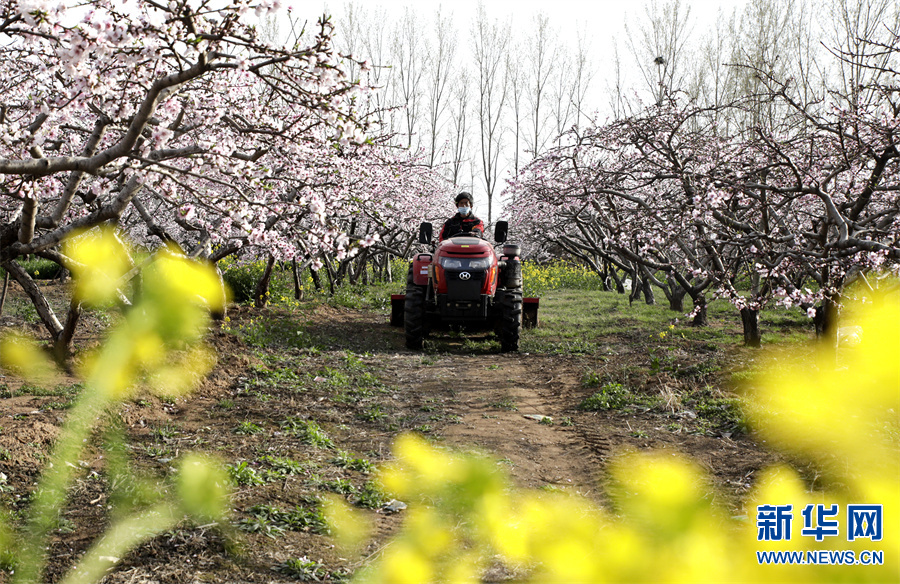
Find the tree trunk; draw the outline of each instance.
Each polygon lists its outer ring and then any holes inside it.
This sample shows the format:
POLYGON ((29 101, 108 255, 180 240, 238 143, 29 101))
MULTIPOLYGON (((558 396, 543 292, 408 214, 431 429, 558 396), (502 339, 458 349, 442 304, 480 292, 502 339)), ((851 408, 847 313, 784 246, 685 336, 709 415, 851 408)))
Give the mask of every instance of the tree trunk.
POLYGON ((301 278, 301 271, 295 258, 292 261, 292 269, 294 288, 294 296, 297 301, 303 301, 303 290, 301 278))
POLYGON ((54 342, 54 352, 57 363, 63 364, 71 353, 71 348, 78 321, 82 313, 82 307, 80 302, 72 299, 67 315, 65 324, 63 330, 54 342))
MULTIPOLYGON (((222 295, 226 300, 223 304, 221 309, 214 309, 210 310, 210 316, 215 321, 223 321, 227 315, 228 305, 228 290, 221 270, 217 264, 212 264, 214 269, 218 284, 220 288, 222 295)), ((142 273, 135 277, 135 291, 137 291, 143 282, 142 273)))
POLYGON ((636 270, 631 273, 631 290, 629 294, 629 304, 633 303, 633 301, 637 299, 641 292, 641 288, 639 278, 636 270))
POLYGON ((836 298, 826 296, 823 300, 821 305, 815 308, 814 321, 819 348, 816 354, 819 366, 824 369, 833 369, 837 364, 837 343, 838 321, 836 298))
POLYGON ((6 298, 7 297, 8 287, 10 277, 9 272, 5 269, 4 277, 4 281, 2 289, 2 293, 0 293, 0 316, 2 316, 6 298))
POLYGON ((655 298, 651 284, 649 278, 644 277, 641 281, 642 291, 644 295, 646 305, 656 305, 655 298))
POLYGON ((813 320, 815 325, 816 335, 819 340, 825 343, 830 343, 836 346, 837 334, 837 312, 835 303, 832 298, 826 297, 819 306, 815 307, 815 314, 813 320))
POLYGON ((328 269, 331 282, 332 296, 334 292, 335 287, 342 285, 347 275, 350 264, 350 260, 345 260, 340 262, 337 271, 332 268, 330 263, 325 264, 328 269))
POLYGON ((602 284, 602 288, 604 292, 608 292, 612 290, 612 284, 611 279, 609 273, 608 267, 604 266, 604 268, 600 275, 602 284))
POLYGON ((672 282, 671 285, 671 292, 668 297, 669 304, 669 308, 674 311, 680 312, 684 312, 684 300, 686 292, 683 288, 676 283, 672 282))
POLYGON ((619 277, 615 269, 616 268, 610 268, 610 274, 612 275, 615 285, 616 291, 620 294, 624 294, 625 292, 624 284, 619 277))
POLYGON ((761 333, 759 327, 759 310, 745 307, 740 310, 743 327, 744 342, 746 346, 755 347, 759 347, 761 343, 761 333))
POLYGON ((268 259, 266 267, 263 274, 257 284, 254 291, 254 307, 261 308, 267 305, 269 294, 269 286, 272 272, 275 261, 274 256, 270 255, 268 259))
POLYGON ((337 277, 333 268, 330 261, 325 262, 326 273, 328 277, 329 285, 329 290, 330 296, 334 296, 336 292, 335 287, 337 282, 336 281, 337 277))
POLYGON ((697 327, 708 326, 707 307, 705 296, 701 293, 699 293, 691 296, 694 304, 695 315, 694 316, 691 325, 697 327))
POLYGON ((368 249, 364 249, 358 256, 355 262, 348 261, 350 268, 349 272, 351 285, 356 285, 360 283, 364 284, 368 284, 368 276, 367 263, 368 249))
POLYGON ((321 280, 318 271, 319 270, 311 269, 310 274, 316 291, 321 291, 322 287, 321 280))
POLYGON ((49 332, 52 339, 56 340, 62 331, 63 326, 59 321, 40 289, 35 283, 26 271, 13 260, 1 264, 2 266, 19 284, 30 298, 40 318, 49 332))

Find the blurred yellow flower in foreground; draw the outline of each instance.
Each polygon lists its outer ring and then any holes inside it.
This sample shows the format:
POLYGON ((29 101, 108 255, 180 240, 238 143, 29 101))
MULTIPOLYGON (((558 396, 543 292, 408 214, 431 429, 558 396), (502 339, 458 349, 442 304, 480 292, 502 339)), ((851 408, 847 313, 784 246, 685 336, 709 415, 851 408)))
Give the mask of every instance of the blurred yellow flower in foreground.
POLYGON ((122 284, 121 279, 130 269, 132 265, 128 251, 125 245, 119 238, 113 228, 97 228, 77 233, 67 239, 63 246, 63 254, 70 260, 65 263, 73 274, 75 283, 75 298, 89 305, 102 305, 114 301, 122 284))
POLYGON ((400 436, 394 446, 395 460, 383 469, 379 478, 386 492, 410 504, 402 531, 377 561, 357 574, 357 580, 371 582, 478 582, 484 570, 496 562, 505 565, 518 580, 553 582, 900 582, 900 419, 900 295, 895 281, 880 291, 849 290, 843 325, 860 327, 860 345, 840 351, 837 361, 775 352, 764 369, 761 386, 747 396, 748 414, 759 436, 794 460, 807 460, 822 478, 812 484, 791 467, 779 466, 763 471, 740 516, 718 505, 711 482, 697 466, 670 452, 623 454, 610 465, 612 512, 575 495, 515 489, 496 464, 486 457, 456 454, 411 435, 400 436), (758 506, 791 506, 794 535, 777 540, 762 537, 758 506), (840 537, 814 537, 801 531, 818 527, 817 519, 806 526, 804 513, 834 509, 840 537), (855 505, 883 508, 883 536, 875 537, 871 518, 851 529, 848 510, 855 505), (800 553, 798 562, 767 563, 762 554, 774 551, 800 553), (873 557, 883 558, 883 563, 861 565, 873 557))
POLYGON ((33 339, 17 332, 4 333, 0 339, 0 365, 35 384, 49 383, 57 374, 55 367, 48 354, 38 347, 33 339))
MULTIPOLYGON (((74 300, 91 305, 108 305, 120 300, 122 317, 112 329, 103 347, 80 358, 86 388, 71 408, 25 514, 25 526, 13 530, 0 512, 0 559, 13 562, 12 583, 42 582, 49 542, 79 467, 77 463, 98 427, 110 418, 107 413, 143 385, 170 398, 188 391, 215 364, 215 352, 200 343, 208 328, 209 310, 223 310, 225 301, 223 285, 212 267, 189 259, 172 249, 165 249, 152 256, 129 300, 127 281, 137 274, 128 249, 111 229, 96 229, 75 235, 63 245, 68 265, 75 275, 74 300)), ((175 526, 188 515, 201 522, 226 524, 230 497, 229 479, 220 462, 206 456, 189 454, 183 458, 172 486, 157 488, 151 504, 144 501, 137 507, 126 501, 113 514, 108 528, 76 562, 61 581, 67 584, 98 582, 132 547, 175 526)), ((0 347, 3 365, 29 378, 45 378, 54 367, 33 341, 7 334, 0 347)))

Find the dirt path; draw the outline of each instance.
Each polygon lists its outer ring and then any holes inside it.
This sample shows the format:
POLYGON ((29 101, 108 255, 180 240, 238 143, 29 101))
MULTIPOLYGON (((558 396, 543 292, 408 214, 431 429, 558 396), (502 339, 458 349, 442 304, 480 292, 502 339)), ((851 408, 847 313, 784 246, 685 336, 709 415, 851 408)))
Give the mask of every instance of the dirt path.
MULTIPOLYGON (((736 504, 748 490, 755 472, 772 461, 772 456, 747 437, 704 427, 696 412, 688 406, 677 406, 660 412, 660 408, 640 408, 594 412, 581 411, 577 406, 597 389, 584 388, 580 380, 585 370, 597 365, 590 358, 553 355, 472 355, 459 351, 427 358, 424 366, 418 356, 404 355, 396 365, 399 384, 404 393, 452 396, 441 400, 452 422, 441 425, 437 432, 448 445, 490 454, 505 464, 518 485, 530 488, 562 487, 600 501, 605 499, 601 486, 606 461, 625 449, 638 450, 665 449, 687 455, 710 474, 726 504, 736 504)), ((666 380, 657 380, 660 386, 643 388, 651 394, 665 391, 666 380)))
MULTIPOLYGON (((119 416, 128 430, 131 454, 138 468, 163 476, 180 452, 201 449, 217 454, 229 465, 246 464, 261 480, 238 487, 233 503, 235 524, 241 530, 246 556, 230 557, 221 536, 190 524, 133 550, 107 582, 291 582, 295 578, 279 571, 287 560, 305 556, 321 562, 325 572, 340 576, 358 567, 358 561, 337 556, 332 541, 314 527, 271 532, 259 509, 302 509, 311 515, 321 494, 331 491, 372 512, 377 534, 367 553, 375 553, 397 529, 404 516, 383 511, 379 500, 362 501, 372 474, 349 463, 376 465, 390 458, 390 444, 401 431, 416 431, 460 450, 482 452, 494 457, 520 487, 569 490, 605 504, 604 473, 608 459, 624 449, 668 449, 688 455, 707 470, 727 505, 737 506, 757 471, 772 461, 772 456, 746 435, 729 432, 709 420, 722 404, 714 400, 666 404, 665 395, 676 384, 685 396, 715 385, 716 378, 689 378, 647 373, 647 350, 636 340, 611 336, 602 340, 600 354, 498 354, 463 339, 434 339, 426 353, 405 350, 402 331, 389 327, 383 314, 321 306, 307 312, 258 311, 242 307, 231 312, 230 330, 216 330, 212 338, 220 363, 193 395, 170 403, 147 395, 124 404, 119 416), (578 406, 599 388, 582 382, 586 372, 628 385, 636 399, 655 399, 650 407, 637 404, 600 411, 584 411, 578 406), (315 423, 334 444, 319 446, 294 429, 315 423), (272 460, 292 465, 292 470, 278 476, 272 460)), ((22 509, 69 404, 82 389, 72 378, 41 392, 10 379, 2 379, 0 445, 0 496, 7 508, 22 509)), ((53 545, 50 581, 54 581, 103 529, 106 515, 102 455, 86 462, 86 476, 79 479, 53 545)), ((684 353, 684 372, 706 357, 684 353)), ((0 570, 0 584, 9 578, 0 570)))
POLYGON ((478 356, 456 355, 443 357, 435 364, 419 370, 415 376, 421 392, 448 386, 454 391, 458 421, 443 428, 442 435, 447 443, 462 448, 486 452, 508 465, 509 471, 520 485, 533 488, 549 485, 573 488, 584 495, 595 491, 597 462, 572 424, 570 406, 559 397, 576 382, 571 372, 563 371, 553 360, 525 355, 513 354, 496 356, 478 356))

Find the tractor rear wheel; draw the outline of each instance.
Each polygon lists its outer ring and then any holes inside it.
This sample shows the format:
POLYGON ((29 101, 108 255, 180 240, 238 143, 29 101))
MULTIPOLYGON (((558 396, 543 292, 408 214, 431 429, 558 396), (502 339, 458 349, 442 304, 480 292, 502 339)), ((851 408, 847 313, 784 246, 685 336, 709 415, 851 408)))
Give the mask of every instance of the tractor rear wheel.
POLYGON ((425 312, 426 306, 426 286, 417 285, 412 282, 412 274, 409 275, 407 284, 404 311, 404 325, 407 348, 414 350, 421 350, 423 346, 423 341, 426 334, 425 312))
POLYGON ((523 297, 521 289, 513 289, 501 291, 500 304, 501 308, 499 334, 500 343, 502 352, 509 352, 518 351, 522 319, 523 297))

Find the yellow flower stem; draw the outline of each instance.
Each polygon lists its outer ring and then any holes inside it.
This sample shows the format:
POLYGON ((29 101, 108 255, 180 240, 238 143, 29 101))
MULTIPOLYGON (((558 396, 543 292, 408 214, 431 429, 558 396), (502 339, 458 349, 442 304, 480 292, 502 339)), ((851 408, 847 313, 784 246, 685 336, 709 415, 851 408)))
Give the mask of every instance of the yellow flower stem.
POLYGON ((100 392, 86 390, 72 409, 69 417, 61 432, 48 465, 42 475, 36 490, 23 536, 23 540, 16 559, 16 569, 12 580, 13 584, 30 584, 41 581, 47 559, 46 536, 55 527, 59 514, 67 499, 67 492, 76 472, 80 470, 77 464, 90 436, 109 400, 100 392))
POLYGON ((151 538, 176 526, 183 516, 173 504, 167 502, 158 504, 152 508, 136 513, 111 526, 100 540, 83 556, 81 560, 59 584, 91 584, 99 581, 106 572, 116 564, 118 560, 134 547, 151 538))
MULTIPOLYGON (((22 545, 17 556, 17 566, 12 580, 13 584, 40 582, 47 559, 46 536, 56 525, 60 511, 65 505, 68 490, 79 468, 77 464, 99 419, 118 393, 114 385, 122 379, 120 373, 129 361, 131 342, 110 342, 104 349, 87 387, 71 410, 46 468, 38 484, 25 529, 22 545)), ((125 341, 122 337, 128 335, 116 335, 118 341, 125 341)))

